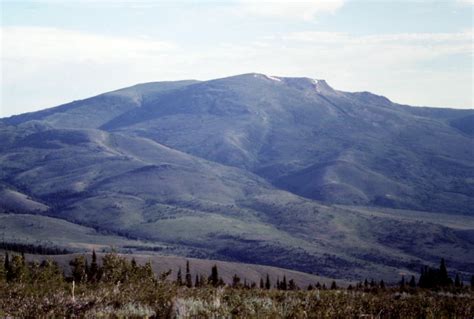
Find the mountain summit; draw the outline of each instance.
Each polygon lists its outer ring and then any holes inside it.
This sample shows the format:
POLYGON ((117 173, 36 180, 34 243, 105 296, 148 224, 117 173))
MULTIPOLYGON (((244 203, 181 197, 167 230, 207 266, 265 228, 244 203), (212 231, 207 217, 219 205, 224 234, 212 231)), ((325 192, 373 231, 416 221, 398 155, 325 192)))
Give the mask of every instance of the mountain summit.
MULTIPOLYGON (((439 222, 441 216, 455 215, 470 226, 474 204, 474 110, 419 108, 394 103, 384 97, 367 92, 344 92, 332 88, 325 81, 306 78, 281 77, 253 73, 206 81, 157 82, 141 84, 41 111, 0 119, 1 203, 4 211, 35 212, 132 237, 158 242, 181 254, 194 254, 217 258, 271 264, 307 271, 317 268, 326 274, 350 276, 349 269, 355 265, 364 273, 371 273, 371 267, 367 260, 373 260, 381 272, 388 271, 387 264, 405 268, 414 260, 436 261, 446 251, 460 254, 473 248, 472 228, 462 229, 439 222), (406 239, 421 241, 415 248, 407 244, 406 239), (427 249, 436 243, 443 249, 427 249), (418 222, 428 222, 428 226, 420 228, 418 222)), ((465 260, 457 265, 460 271, 474 263, 465 260)))

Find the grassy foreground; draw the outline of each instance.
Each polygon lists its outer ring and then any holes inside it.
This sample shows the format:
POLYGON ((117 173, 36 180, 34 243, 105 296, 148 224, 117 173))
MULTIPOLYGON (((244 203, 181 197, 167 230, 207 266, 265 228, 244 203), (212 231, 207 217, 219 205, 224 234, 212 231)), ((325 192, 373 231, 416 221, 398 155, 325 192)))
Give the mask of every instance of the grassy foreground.
POLYGON ((307 290, 289 291, 219 287, 203 287, 195 288, 179 287, 172 283, 160 280, 146 283, 108 284, 82 284, 75 286, 74 297, 72 293, 72 283, 61 282, 51 286, 16 283, 1 283, 0 288, 0 317, 119 317, 194 318, 226 318, 230 317, 245 318, 472 318, 474 314, 474 299, 472 293, 466 292, 458 294, 428 291, 416 291, 409 293, 388 289, 383 291, 371 292, 339 290, 307 290))
MULTIPOLYGON (((474 294, 472 288, 464 287, 460 283, 429 289, 403 285, 389 289, 381 285, 364 283, 350 289, 338 289, 335 282, 329 290, 316 284, 317 290, 311 284, 307 290, 300 289, 290 280, 288 286, 285 278, 274 287, 267 278, 265 284, 262 279, 260 285, 244 283, 235 275, 232 285, 226 285, 218 275, 217 266, 213 267, 210 277, 202 275, 193 284, 187 263, 185 277, 178 271, 176 281, 169 280, 171 269, 158 275, 153 272, 151 262, 142 265, 113 253, 105 255, 100 264, 94 252, 91 264, 83 255, 70 260, 71 274, 66 276, 62 269, 53 261, 33 262, 27 263, 22 255, 6 256, 0 264, 0 318, 49 318, 53 317, 82 318, 254 318, 474 318, 474 294)), ((427 268, 422 281, 429 281, 432 271, 427 268)))

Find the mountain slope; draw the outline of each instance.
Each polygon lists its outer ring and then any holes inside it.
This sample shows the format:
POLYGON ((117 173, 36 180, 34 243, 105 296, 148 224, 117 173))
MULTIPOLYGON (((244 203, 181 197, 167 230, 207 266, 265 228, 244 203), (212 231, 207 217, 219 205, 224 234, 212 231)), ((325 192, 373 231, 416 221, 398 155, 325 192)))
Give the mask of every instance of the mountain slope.
POLYGON ((417 110, 392 103, 385 98, 368 93, 350 93, 333 90, 325 82, 302 78, 277 78, 256 74, 248 74, 234 77, 198 83, 180 88, 147 101, 140 107, 126 112, 103 125, 102 129, 149 138, 182 151, 217 162, 250 170, 278 186, 306 197, 336 203, 372 205, 444 212, 469 213, 474 204, 474 139, 468 135, 474 124, 471 120, 474 111, 452 111, 438 112, 428 109, 417 110), (317 178, 308 180, 307 173, 317 167, 317 178), (380 187, 361 187, 361 185, 384 185, 380 187), (354 173, 349 181, 346 177, 348 172, 354 173))
POLYGON ((474 146, 474 139, 469 133, 473 111, 418 109, 392 103, 388 99, 365 92, 350 93, 334 90, 325 81, 302 78, 279 78, 256 74, 238 76, 202 82, 193 81, 149 83, 128 88, 47 110, 0 120, 1 208, 5 211, 34 212, 110 233, 171 247, 170 252, 182 255, 273 265, 342 278, 362 278, 377 273, 380 277, 389 278, 399 271, 416 271, 421 263, 437 263, 441 255, 450 259, 453 268, 463 273, 474 267, 474 260, 468 253, 474 249, 474 146), (449 217, 434 212, 451 213, 454 219, 463 219, 466 228, 447 221, 449 217), (384 207, 413 210, 387 211, 384 207), (394 218, 408 214, 413 218, 394 218), (431 211, 430 216, 417 211, 431 211), (352 206, 333 206, 337 203, 352 206))

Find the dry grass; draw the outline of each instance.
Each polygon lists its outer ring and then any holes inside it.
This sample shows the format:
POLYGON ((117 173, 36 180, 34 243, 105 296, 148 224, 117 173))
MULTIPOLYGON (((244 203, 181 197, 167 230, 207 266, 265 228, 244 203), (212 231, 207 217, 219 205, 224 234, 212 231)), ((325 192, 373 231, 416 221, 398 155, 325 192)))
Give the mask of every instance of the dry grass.
POLYGON ((394 290, 371 292, 339 290, 287 291, 252 289, 234 289, 227 287, 216 288, 212 287, 192 288, 179 287, 169 282, 156 281, 147 283, 141 282, 114 285, 105 283, 76 285, 74 300, 71 293, 72 283, 60 282, 47 287, 39 283, 33 284, 11 283, 0 283, 0 317, 121 317, 192 318, 368 318, 472 318, 474 314, 474 295, 466 290, 458 294, 419 290, 411 293, 399 293, 394 290))

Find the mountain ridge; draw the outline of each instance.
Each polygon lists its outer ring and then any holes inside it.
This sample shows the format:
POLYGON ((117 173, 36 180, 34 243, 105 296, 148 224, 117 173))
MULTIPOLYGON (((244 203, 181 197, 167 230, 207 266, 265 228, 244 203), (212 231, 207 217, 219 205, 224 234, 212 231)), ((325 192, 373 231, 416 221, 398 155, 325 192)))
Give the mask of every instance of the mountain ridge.
POLYGON ((474 259, 463 256, 474 248, 474 227, 460 230, 448 222, 439 225, 427 215, 415 211, 426 211, 435 216, 447 214, 471 224, 474 201, 474 167, 473 110, 415 108, 394 103, 384 97, 365 92, 349 93, 333 89, 324 80, 278 77, 251 73, 208 81, 151 82, 121 89, 43 111, 0 119, 1 209, 8 211, 24 210, 135 238, 172 245, 178 253, 217 259, 260 263, 344 278, 356 278, 376 272, 386 276, 422 263, 436 263, 441 256, 452 257, 454 268, 463 273, 474 265, 474 259), (392 208, 403 215, 410 210, 416 219, 394 219, 385 213, 392 208), (419 241, 418 247, 411 247, 406 237, 412 242, 419 241))

